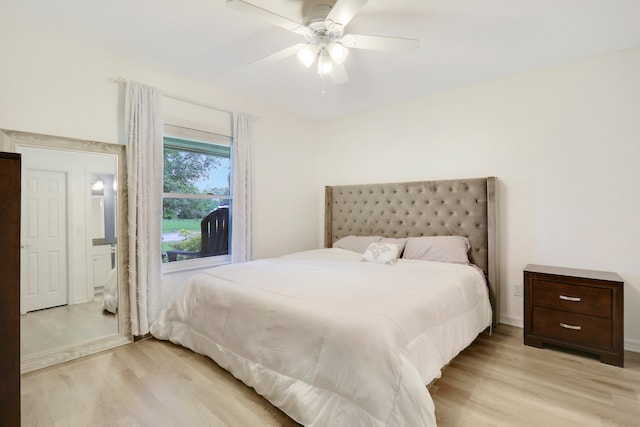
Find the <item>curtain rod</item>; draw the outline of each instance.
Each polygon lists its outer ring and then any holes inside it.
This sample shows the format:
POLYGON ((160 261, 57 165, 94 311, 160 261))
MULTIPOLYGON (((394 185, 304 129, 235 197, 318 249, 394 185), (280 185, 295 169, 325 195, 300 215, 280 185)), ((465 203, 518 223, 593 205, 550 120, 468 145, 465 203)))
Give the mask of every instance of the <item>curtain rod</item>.
MULTIPOLYGON (((188 103, 206 108, 228 113, 233 115, 235 112, 231 110, 216 106, 204 103, 177 95, 172 94, 163 92, 163 96, 179 101, 188 103)), ((108 81, 112 83, 125 83, 128 81, 122 77, 118 76, 119 77, 109 77, 108 81)))

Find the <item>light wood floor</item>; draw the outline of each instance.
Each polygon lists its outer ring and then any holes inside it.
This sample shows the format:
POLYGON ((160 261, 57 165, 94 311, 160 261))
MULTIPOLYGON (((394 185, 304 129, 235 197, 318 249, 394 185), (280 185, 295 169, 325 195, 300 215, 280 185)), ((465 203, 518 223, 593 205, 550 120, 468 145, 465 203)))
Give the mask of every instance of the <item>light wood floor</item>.
POLYGON ((640 427, 640 353, 625 352, 625 369, 603 364, 594 358, 551 349, 540 349, 522 345, 522 329, 501 325, 490 337, 482 335, 453 361, 430 390, 435 403, 437 420, 440 427, 456 426, 580 427, 603 426, 619 426, 640 427))
MULTIPOLYGON (((296 426, 292 420, 207 358, 170 343, 150 339, 24 375, 22 379, 22 426, 296 426)), ((434 399, 439 427, 470 426, 539 427, 640 426, 640 354, 627 352, 624 369, 602 364, 591 358, 548 349, 538 349, 522 345, 522 329, 502 325, 490 336, 482 335, 466 350, 453 360, 440 379, 433 384, 430 391, 434 399)))
POLYGON ((99 298, 92 302, 57 307, 31 312, 20 316, 21 340, 21 354, 23 358, 39 354, 56 349, 67 347, 118 332, 118 324, 116 315, 103 311, 99 298))

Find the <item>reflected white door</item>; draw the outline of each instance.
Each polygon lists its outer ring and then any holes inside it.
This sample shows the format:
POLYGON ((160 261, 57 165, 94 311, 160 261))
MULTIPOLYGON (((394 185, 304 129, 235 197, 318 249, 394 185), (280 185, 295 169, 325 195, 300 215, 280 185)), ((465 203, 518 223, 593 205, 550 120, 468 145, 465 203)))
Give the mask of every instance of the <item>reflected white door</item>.
POLYGON ((66 220, 66 174, 62 172, 25 169, 23 173, 21 231, 22 240, 21 265, 22 311, 32 311, 67 304, 67 243, 66 220))

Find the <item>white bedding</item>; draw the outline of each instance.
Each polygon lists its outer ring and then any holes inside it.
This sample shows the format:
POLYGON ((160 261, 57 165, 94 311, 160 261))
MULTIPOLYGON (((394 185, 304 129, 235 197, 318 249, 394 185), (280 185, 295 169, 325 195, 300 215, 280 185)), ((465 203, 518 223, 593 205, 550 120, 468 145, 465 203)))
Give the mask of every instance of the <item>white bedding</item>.
POLYGON ((118 303, 117 296, 117 268, 113 268, 110 272, 108 276, 105 284, 103 293, 101 303, 103 309, 112 313, 116 315, 118 303))
POLYGON ((282 257, 208 269, 192 277, 152 325, 151 334, 158 339, 166 339, 207 355, 297 421, 310 426, 435 426, 434 404, 425 386, 440 375, 441 369, 491 323, 491 309, 483 276, 475 266, 401 259, 393 266, 360 261, 361 254, 335 248, 302 252, 282 257))

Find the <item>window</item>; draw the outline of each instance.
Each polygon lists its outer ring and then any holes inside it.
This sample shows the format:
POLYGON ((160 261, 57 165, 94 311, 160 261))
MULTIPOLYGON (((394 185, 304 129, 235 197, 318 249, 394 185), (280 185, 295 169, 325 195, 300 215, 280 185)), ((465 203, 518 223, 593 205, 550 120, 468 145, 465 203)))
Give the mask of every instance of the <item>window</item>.
MULTIPOLYGON (((165 125, 164 148, 163 214, 162 227, 162 258, 164 263, 169 263, 215 256, 228 256, 230 252, 230 212, 232 201, 230 187, 231 178, 230 145, 230 137, 174 126, 165 125)), ((195 260, 191 264, 199 264, 195 260)))

